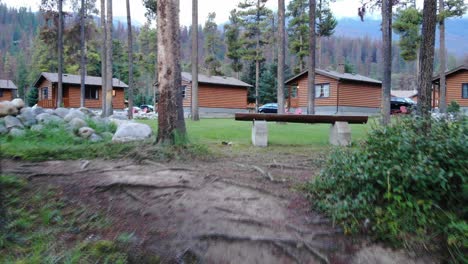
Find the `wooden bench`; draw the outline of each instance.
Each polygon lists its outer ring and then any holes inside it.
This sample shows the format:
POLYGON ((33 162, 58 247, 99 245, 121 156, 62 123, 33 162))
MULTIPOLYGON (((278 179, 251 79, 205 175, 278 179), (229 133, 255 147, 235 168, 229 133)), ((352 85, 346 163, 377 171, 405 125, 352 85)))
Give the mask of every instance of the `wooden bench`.
POLYGON ((240 121, 253 121, 252 132, 252 142, 254 146, 265 147, 267 146, 268 136, 267 122, 277 122, 300 123, 324 123, 331 124, 329 144, 342 146, 351 144, 351 130, 348 124, 365 124, 368 120, 368 116, 349 116, 327 115, 308 115, 286 114, 267 114, 235 113, 235 120, 240 121))

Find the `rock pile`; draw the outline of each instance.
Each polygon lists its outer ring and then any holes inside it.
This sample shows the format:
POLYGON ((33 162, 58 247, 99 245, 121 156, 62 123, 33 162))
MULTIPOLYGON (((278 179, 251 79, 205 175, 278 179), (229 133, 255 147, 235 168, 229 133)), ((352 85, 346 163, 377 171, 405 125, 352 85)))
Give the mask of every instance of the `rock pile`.
POLYGON ((48 125, 53 124, 63 125, 64 128, 75 136, 94 142, 98 142, 103 140, 103 138, 111 138, 115 142, 124 142, 136 140, 143 140, 151 137, 152 133, 151 129, 148 125, 125 121, 116 122, 112 119, 108 118, 101 118, 88 108, 70 109, 66 108, 46 109, 37 106, 31 107, 25 107, 23 100, 19 99, 15 99, 11 101, 0 102, 0 135, 23 136, 28 128, 33 131, 40 131, 47 128, 48 125), (117 126, 117 130, 114 135, 109 129, 105 129, 105 132, 97 133, 94 129, 90 127, 91 123, 101 127, 110 128, 112 123, 117 126))

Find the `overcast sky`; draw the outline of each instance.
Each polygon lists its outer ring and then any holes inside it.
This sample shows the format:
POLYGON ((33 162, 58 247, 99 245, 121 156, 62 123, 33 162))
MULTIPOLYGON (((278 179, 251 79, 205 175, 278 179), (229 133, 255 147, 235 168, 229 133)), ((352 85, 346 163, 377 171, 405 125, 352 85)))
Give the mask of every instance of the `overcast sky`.
MULTIPOLYGON (((209 12, 216 12, 216 22, 220 24, 228 21, 230 11, 235 8, 239 2, 239 0, 198 0, 199 8, 199 24, 203 24, 209 12)), ((330 5, 335 16, 338 18, 348 17, 357 18, 357 10, 360 5, 361 0, 338 0, 330 5)), ((131 7, 132 19, 139 21, 140 23, 144 23, 146 20, 144 16, 145 10, 141 0, 130 0, 131 7)), ((180 21, 182 25, 191 25, 191 4, 192 0, 180 0, 181 11, 180 14, 180 21)), ((0 2, 6 3, 8 6, 21 7, 30 7, 34 11, 38 10, 40 0, 0 0, 0 2)), ((126 16, 126 11, 125 0, 113 0, 113 10, 114 16, 126 16)), ((271 9, 276 10, 278 1, 274 0, 269 0, 266 5, 271 9)), ((370 14, 368 16, 379 17, 379 11, 374 14, 370 14)), ((99 6, 100 0, 97 0, 97 5, 99 6)), ((290 0, 286 0, 286 5, 288 4, 290 0)), ((420 4, 423 0, 417 0, 420 4)), ((468 0, 464 1, 468 4, 468 0)))

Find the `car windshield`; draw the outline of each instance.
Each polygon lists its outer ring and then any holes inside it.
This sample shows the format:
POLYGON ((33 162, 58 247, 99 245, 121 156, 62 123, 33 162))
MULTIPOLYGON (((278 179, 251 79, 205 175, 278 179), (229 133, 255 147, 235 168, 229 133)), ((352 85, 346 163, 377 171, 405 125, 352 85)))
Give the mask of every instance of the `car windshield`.
POLYGON ((275 103, 269 103, 267 104, 266 104, 262 107, 277 107, 277 104, 275 103))
POLYGON ((405 101, 409 103, 415 104, 415 101, 411 100, 413 99, 408 98, 404 98, 405 101))

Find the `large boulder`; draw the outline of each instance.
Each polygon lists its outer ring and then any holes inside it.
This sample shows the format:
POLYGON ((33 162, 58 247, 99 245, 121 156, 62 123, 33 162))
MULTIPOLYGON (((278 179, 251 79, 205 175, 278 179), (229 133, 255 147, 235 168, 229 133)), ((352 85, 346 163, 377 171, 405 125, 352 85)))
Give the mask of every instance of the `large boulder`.
POLYGON ((96 133, 95 132, 92 128, 88 127, 83 127, 78 130, 78 135, 83 138, 90 138, 92 134, 96 133))
POLYGON ((52 115, 48 113, 43 113, 36 116, 36 120, 40 123, 48 124, 51 123, 60 123, 64 121, 59 117, 54 115, 52 115))
POLYGON ((89 137, 89 141, 94 142, 99 142, 103 140, 103 138, 97 134, 95 133, 94 133, 89 137))
POLYGON ((0 117, 4 117, 10 115, 17 115, 18 111, 14 104, 8 101, 2 101, 4 102, 0 102, 0 117))
POLYGON ((152 131, 151 127, 145 124, 136 123, 130 122, 126 122, 128 123, 121 124, 117 129, 117 130, 112 139, 113 142, 125 142, 139 140, 143 140, 148 138, 152 136, 152 131))
POLYGON ((34 115, 36 116, 42 113, 45 113, 45 109, 39 106, 36 105, 31 108, 31 109, 34 115))
POLYGON ((69 113, 64 117, 64 120, 67 122, 69 122, 75 118, 86 119, 86 115, 82 112, 76 109, 70 109, 69 113))
POLYGON ((23 108, 25 105, 24 101, 20 98, 16 98, 11 101, 11 102, 14 106, 15 107, 19 110, 23 108))
POLYGON ((25 135, 26 132, 22 129, 16 128, 12 128, 9 133, 9 135, 16 137, 25 135))
POLYGON ((60 107, 61 108, 58 108, 54 110, 54 114, 62 118, 66 118, 65 117, 70 111, 69 109, 60 107))
POLYGON ((8 129, 6 127, 3 123, 0 123, 0 135, 6 134, 8 133, 8 129))
POLYGON ((83 119, 79 118, 73 118, 69 123, 69 127, 70 125, 71 129, 76 130, 80 129, 80 128, 88 126, 87 125, 87 124, 83 119))
POLYGON ((80 107, 78 110, 85 114, 86 116, 90 117, 95 116, 95 113, 91 110, 85 107, 80 107))
POLYGON ((24 126, 21 121, 17 118, 13 116, 6 116, 4 119, 5 125, 7 129, 16 128, 24 129, 24 126))
POLYGON ((44 129, 44 126, 41 124, 37 124, 32 126, 31 126, 30 130, 33 131, 39 132, 40 131, 44 129))
POLYGON ((16 117, 21 120, 24 125, 24 126, 29 127, 36 124, 37 122, 36 117, 32 109, 30 108, 25 108, 21 109, 21 114, 16 117))

